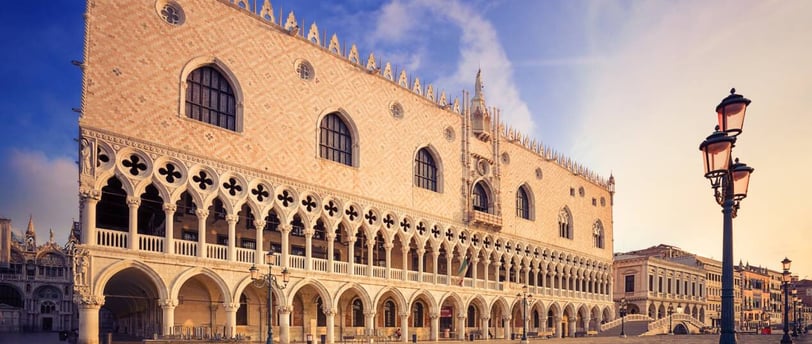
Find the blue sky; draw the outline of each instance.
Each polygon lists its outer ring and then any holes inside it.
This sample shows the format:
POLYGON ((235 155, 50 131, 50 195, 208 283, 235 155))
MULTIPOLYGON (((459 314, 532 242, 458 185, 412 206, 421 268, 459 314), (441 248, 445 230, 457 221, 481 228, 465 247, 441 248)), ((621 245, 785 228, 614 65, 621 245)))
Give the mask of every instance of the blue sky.
MULTIPOLYGON (((714 107, 733 86, 753 101, 734 153, 755 168, 750 193, 734 222, 735 258, 776 269, 785 255, 794 260, 793 271, 812 278, 812 252, 809 248, 812 218, 806 216, 812 187, 809 178, 812 119, 809 112, 812 89, 812 20, 812 2, 799 0, 779 1, 505 1, 415 0, 295 1, 272 1, 276 17, 293 9, 307 29, 315 19, 322 33, 337 33, 343 47, 355 42, 364 61, 369 52, 452 96, 471 89, 477 68, 482 68, 487 104, 499 107, 506 122, 605 176, 613 173, 618 180, 614 211, 615 251, 624 251, 667 243, 713 258, 721 259, 721 213, 703 176, 698 144, 711 133, 715 120, 714 107)), ((72 219, 78 217, 76 158, 77 113, 70 110, 80 106, 81 71, 69 61, 82 59, 84 3, 79 1, 54 1, 45 6, 38 2, 7 3, 0 15, 0 43, 8 49, 0 58, 2 124, 0 128, 0 216, 11 218, 16 228, 23 229, 32 213, 42 243, 51 227, 63 243, 72 219)))

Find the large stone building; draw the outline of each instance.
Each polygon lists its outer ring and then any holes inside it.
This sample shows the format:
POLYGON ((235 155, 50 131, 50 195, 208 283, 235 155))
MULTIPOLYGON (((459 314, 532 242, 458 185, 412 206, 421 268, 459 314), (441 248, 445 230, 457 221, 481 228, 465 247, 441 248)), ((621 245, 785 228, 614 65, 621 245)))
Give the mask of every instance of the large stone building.
POLYGON ((167 336, 250 336, 252 340, 265 339, 268 304, 265 289, 254 287, 248 273, 253 264, 266 273, 271 262, 277 275, 283 267, 291 280, 273 287, 273 334, 284 343, 324 334, 328 344, 347 336, 390 336, 399 330, 402 340, 473 336, 509 337, 523 326, 521 291, 529 292, 527 324, 531 332, 561 336, 596 330, 602 321, 614 318, 611 290, 613 178, 606 179, 503 124, 499 111, 486 105, 480 75, 471 75, 474 92, 456 100, 370 54, 363 62, 355 45, 342 47, 334 34, 331 39, 314 24, 300 27, 293 13, 277 19, 269 1, 130 1, 94 0, 87 7, 80 144, 81 244, 77 250, 75 298, 79 308, 80 343, 97 343, 100 334, 110 332, 138 337, 167 336))
POLYGON ((38 245, 32 216, 29 221, 24 238, 15 238, 12 232, 10 219, 0 218, 0 332, 41 331, 63 331, 73 329, 76 325, 76 316, 73 301, 71 245, 63 247, 56 243, 52 233, 46 244, 38 245))

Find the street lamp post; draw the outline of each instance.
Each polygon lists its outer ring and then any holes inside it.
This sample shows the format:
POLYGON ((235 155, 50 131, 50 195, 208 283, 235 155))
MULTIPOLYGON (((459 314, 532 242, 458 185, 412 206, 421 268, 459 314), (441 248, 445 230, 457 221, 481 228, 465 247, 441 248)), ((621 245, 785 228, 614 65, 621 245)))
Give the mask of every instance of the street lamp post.
POLYGON ((527 334, 527 305, 528 299, 533 297, 532 294, 529 294, 527 284, 522 287, 522 292, 517 294, 517 298, 519 298, 522 300, 523 310, 523 330, 521 339, 521 343, 524 344, 528 343, 527 334))
POLYGON ((746 109, 751 101, 735 93, 735 89, 731 89, 731 94, 722 100, 716 108, 719 124, 716 131, 700 144, 700 149, 703 153, 703 157, 705 177, 710 180, 717 203, 723 207, 723 248, 722 271, 722 303, 720 344, 736 344, 734 324, 734 289, 732 220, 736 215, 741 200, 746 197, 749 179, 753 169, 745 164, 731 158, 732 149, 736 141, 736 137, 741 133, 746 109))
POLYGON ((282 285, 278 284, 277 276, 273 274, 273 266, 274 252, 272 247, 266 255, 266 259, 269 269, 268 274, 261 274, 255 264, 249 270, 253 285, 258 288, 262 288, 267 287, 268 298, 267 301, 267 335, 266 344, 273 344, 272 323, 272 319, 273 313, 272 309, 273 303, 273 288, 284 289, 287 285, 289 281, 289 273, 286 267, 281 271, 282 279, 282 285))
POLYGON ((791 276, 789 271, 791 264, 791 260, 785 257, 785 258, 782 262, 782 266, 783 270, 782 279, 784 291, 783 324, 783 334, 780 344, 792 344, 792 341, 789 335, 789 318, 788 311, 789 285, 791 281, 791 276))
POLYGON ((669 335, 673 335, 673 326, 672 328, 673 322, 673 316, 674 308, 672 304, 669 304, 667 311, 668 311, 669 317, 669 326, 668 333, 669 335))
POLYGON ((619 313, 621 317, 621 321, 622 323, 620 337, 625 338, 626 338, 625 329, 625 317, 627 313, 627 309, 628 305, 624 296, 621 300, 619 309, 619 313))

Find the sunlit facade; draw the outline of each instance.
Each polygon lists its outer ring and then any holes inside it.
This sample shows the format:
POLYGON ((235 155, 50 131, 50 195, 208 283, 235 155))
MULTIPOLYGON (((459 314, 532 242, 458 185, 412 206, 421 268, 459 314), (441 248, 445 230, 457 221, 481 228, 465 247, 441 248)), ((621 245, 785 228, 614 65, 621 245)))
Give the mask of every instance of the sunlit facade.
POLYGON ((402 341, 450 338, 509 338, 523 329, 522 303, 516 297, 524 288, 531 294, 526 325, 533 336, 571 336, 598 331, 601 322, 614 318, 611 290, 613 177, 606 179, 501 122, 499 111, 486 105, 481 75, 471 75, 474 91, 456 99, 370 55, 361 62, 357 48, 319 32, 315 23, 301 28, 293 13, 278 19, 269 3, 218 0, 202 2, 148 1, 95 1, 88 8, 80 146, 81 244, 76 255, 89 264, 76 269, 81 343, 96 343, 100 334, 113 333, 141 338, 157 336, 265 338, 268 307, 266 289, 253 287, 247 270, 252 266, 278 273, 286 267, 291 282, 273 288, 272 323, 275 339, 285 343, 323 335, 329 344, 347 338, 391 338, 399 330, 402 341))

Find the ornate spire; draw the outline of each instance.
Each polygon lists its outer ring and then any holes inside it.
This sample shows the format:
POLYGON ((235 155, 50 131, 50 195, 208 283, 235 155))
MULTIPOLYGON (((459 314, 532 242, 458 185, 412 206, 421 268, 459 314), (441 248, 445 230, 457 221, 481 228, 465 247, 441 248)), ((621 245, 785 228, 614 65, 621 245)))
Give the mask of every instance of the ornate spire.
POLYGON ((481 79, 481 68, 477 73, 475 83, 474 97, 472 99, 472 107, 471 112, 473 113, 478 112, 482 114, 486 113, 485 100, 483 92, 483 87, 481 79))
POLYGON ((33 215, 30 215, 30 216, 27 228, 26 235, 31 235, 35 237, 36 236, 33 223, 33 215))
POLYGON ((54 237, 54 233, 52 229, 49 229, 49 236, 50 234, 49 239, 49 243, 51 244, 55 243, 54 237))
POLYGON ((33 220, 33 215, 30 215, 28 226, 25 235, 25 244, 26 250, 30 251, 34 251, 36 248, 36 234, 34 229, 33 220))

